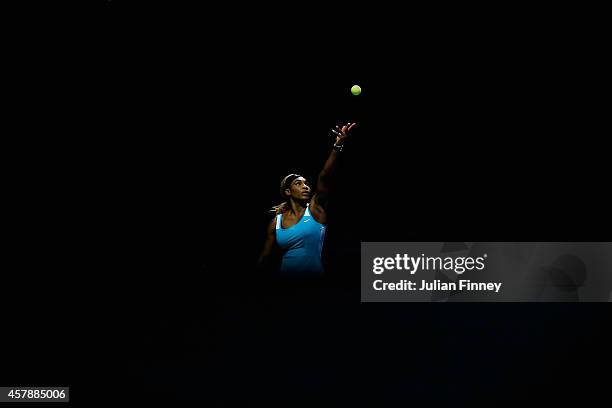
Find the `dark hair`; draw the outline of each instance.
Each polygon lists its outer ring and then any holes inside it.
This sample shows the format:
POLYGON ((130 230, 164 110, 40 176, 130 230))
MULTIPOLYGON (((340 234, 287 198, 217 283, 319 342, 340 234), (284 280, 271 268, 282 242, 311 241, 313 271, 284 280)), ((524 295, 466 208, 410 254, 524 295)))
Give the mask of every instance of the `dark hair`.
POLYGON ((283 178, 280 184, 280 192, 281 197, 286 200, 278 205, 272 207, 271 212, 278 214, 287 211, 289 208, 289 203, 284 193, 285 190, 289 188, 294 180, 302 176, 293 173, 288 175, 283 178))

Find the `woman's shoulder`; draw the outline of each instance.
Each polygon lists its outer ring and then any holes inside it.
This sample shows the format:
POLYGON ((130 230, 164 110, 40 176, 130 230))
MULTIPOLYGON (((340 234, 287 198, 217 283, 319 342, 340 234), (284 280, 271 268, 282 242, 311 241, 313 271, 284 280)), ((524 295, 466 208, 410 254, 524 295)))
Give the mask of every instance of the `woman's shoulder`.
POLYGON ((268 223, 267 228, 268 232, 274 232, 274 231, 276 228, 277 219, 278 215, 274 215, 270 220, 268 223))
POLYGON ((309 205, 309 211, 311 215, 315 220, 321 224, 326 224, 327 220, 327 215, 324 207, 317 205, 309 205))

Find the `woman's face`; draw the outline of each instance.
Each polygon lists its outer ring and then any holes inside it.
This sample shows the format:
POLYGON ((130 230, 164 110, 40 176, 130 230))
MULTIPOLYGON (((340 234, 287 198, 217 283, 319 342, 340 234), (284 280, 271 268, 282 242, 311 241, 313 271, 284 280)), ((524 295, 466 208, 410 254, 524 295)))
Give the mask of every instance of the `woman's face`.
POLYGON ((309 200, 311 196, 311 189, 306 179, 302 177, 299 177, 292 181, 289 189, 286 189, 285 191, 288 195, 296 200, 309 200))

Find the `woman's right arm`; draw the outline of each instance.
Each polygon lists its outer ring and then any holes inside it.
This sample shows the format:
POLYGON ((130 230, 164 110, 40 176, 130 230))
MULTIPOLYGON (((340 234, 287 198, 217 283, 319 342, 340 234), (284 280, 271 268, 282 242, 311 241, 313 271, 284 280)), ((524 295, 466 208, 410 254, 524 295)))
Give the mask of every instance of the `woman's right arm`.
POLYGON ((275 247, 276 239, 275 233, 276 223, 276 216, 271 221, 267 229, 266 240, 262 251, 258 260, 257 265, 259 269, 265 269, 269 263, 270 257, 275 247))

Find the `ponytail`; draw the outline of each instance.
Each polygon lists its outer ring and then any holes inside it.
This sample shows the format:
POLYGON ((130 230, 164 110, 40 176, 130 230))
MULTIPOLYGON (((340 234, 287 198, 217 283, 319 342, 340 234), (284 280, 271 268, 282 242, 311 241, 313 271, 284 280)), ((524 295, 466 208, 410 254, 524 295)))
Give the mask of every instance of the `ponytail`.
POLYGON ((277 215, 283 213, 289 210, 289 203, 287 202, 283 202, 273 207, 272 207, 270 211, 270 212, 274 212, 276 216, 277 215))

